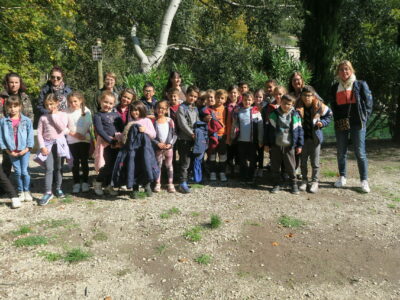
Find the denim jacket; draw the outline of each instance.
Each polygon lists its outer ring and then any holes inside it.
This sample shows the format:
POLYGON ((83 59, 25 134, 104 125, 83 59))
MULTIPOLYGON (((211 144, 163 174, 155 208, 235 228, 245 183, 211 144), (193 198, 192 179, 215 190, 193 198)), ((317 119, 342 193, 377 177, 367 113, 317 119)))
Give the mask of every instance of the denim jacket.
POLYGON ((21 151, 27 148, 33 148, 34 144, 34 135, 32 121, 27 117, 21 114, 21 118, 20 122, 18 126, 17 136, 18 140, 18 147, 16 148, 14 137, 14 133, 12 125, 12 120, 8 117, 2 118, 0 121, 0 143, 1 149, 5 150, 7 149, 11 151, 17 150, 21 151))

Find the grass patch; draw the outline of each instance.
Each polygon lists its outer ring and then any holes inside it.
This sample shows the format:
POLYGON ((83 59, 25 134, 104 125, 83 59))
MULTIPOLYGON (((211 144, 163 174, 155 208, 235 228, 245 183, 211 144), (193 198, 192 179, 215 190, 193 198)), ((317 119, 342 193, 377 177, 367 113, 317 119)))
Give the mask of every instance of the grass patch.
POLYGON ((393 198, 392 201, 395 202, 400 202, 400 197, 395 197, 397 198, 393 198))
POLYGON ((161 219, 167 219, 171 217, 171 215, 165 212, 166 213, 161 213, 160 216, 161 219))
POLYGON ((211 263, 212 259, 213 258, 209 255, 207 254, 203 254, 194 259, 194 261, 200 264, 202 264, 207 265, 211 263))
POLYGON ((83 250, 79 248, 75 248, 68 251, 67 252, 63 258, 64 261, 71 263, 82 261, 87 259, 91 257, 92 255, 92 254, 83 250))
POLYGON ((204 185, 200 184, 193 183, 195 184, 192 184, 189 186, 193 189, 199 189, 204 188, 204 185))
POLYGON ((93 237, 93 240, 98 241, 104 241, 108 240, 108 238, 107 234, 101 231, 97 232, 93 237))
POLYGON ((193 212, 191 213, 192 217, 196 217, 200 216, 200 213, 198 212, 193 212))
POLYGON ((209 225, 211 229, 215 229, 220 227, 222 223, 221 219, 217 214, 216 216, 215 214, 211 216, 210 223, 209 225))
POLYGON ((164 244, 161 245, 156 247, 155 248, 156 252, 160 255, 163 255, 165 252, 167 248, 168 247, 164 244))
POLYGON ((251 275, 250 272, 238 271, 240 272, 237 272, 238 277, 242 278, 247 277, 251 275))
POLYGON ((179 209, 179 208, 174 207, 172 208, 167 211, 160 214, 160 218, 163 219, 167 219, 171 217, 172 217, 172 215, 180 214, 182 212, 179 209))
POLYGON ((27 225, 22 225, 24 226, 21 226, 18 230, 10 232, 14 235, 17 236, 26 234, 32 232, 32 231, 31 227, 27 225))
POLYGON ((326 177, 337 177, 337 172, 335 171, 327 170, 323 172, 323 175, 326 177))
POLYGON ((47 227, 44 229, 63 227, 65 227, 73 225, 73 219, 69 218, 67 219, 50 219, 41 221, 36 224, 39 225, 47 227))
POLYGON ((185 232, 184 235, 185 239, 186 239, 192 242, 200 241, 202 237, 201 234, 201 232, 203 228, 199 226, 195 226, 185 232))
POLYGON ((91 200, 89 201, 88 201, 85 203, 89 206, 94 206, 95 204, 95 202, 91 200))
POLYGON ((58 253, 51 252, 45 251, 40 251, 38 255, 42 257, 48 261, 52 262, 57 261, 62 259, 62 255, 58 253))
POLYGON ((280 217, 278 221, 282 226, 290 228, 295 228, 303 226, 306 224, 305 222, 299 219, 294 218, 289 216, 284 215, 280 217))
POLYGON ((394 209, 398 206, 395 204, 388 204, 387 207, 391 209, 394 209))
POLYGON ((44 245, 48 243, 48 239, 46 237, 42 236, 31 236, 29 237, 21 238, 14 241, 14 245, 17 247, 24 247, 40 245, 44 245))
POLYGON ((64 199, 63 198, 60 202, 62 203, 69 204, 73 202, 74 200, 73 201, 73 196, 68 194, 67 194, 64 199))

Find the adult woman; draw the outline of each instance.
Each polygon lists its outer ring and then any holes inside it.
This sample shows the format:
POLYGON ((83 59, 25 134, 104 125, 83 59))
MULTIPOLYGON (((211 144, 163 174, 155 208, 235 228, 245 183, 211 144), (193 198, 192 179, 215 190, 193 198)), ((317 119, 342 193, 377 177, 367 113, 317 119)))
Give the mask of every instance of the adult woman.
POLYGON ((301 73, 296 71, 297 72, 293 72, 289 79, 288 87, 288 91, 290 95, 294 96, 296 99, 297 100, 299 99, 301 95, 301 91, 305 84, 303 77, 301 73))
POLYGON ((64 78, 64 74, 61 68, 56 66, 51 69, 50 74, 50 79, 42 88, 39 96, 38 103, 37 107, 41 115, 49 113, 48 111, 44 106, 44 100, 49 93, 54 93, 59 101, 59 111, 64 111, 68 108, 67 102, 67 98, 68 94, 72 92, 72 89, 64 83, 63 78, 64 78))
POLYGON ((349 136, 354 146, 361 182, 361 190, 367 193, 371 191, 368 182, 368 164, 365 147, 366 128, 366 124, 372 112, 373 100, 371 92, 366 82, 358 80, 356 78, 354 69, 350 61, 344 60, 339 63, 336 72, 338 82, 331 87, 330 95, 331 105, 335 122, 335 131, 337 143, 337 158, 340 178, 335 182, 335 187, 341 187, 345 186, 347 182, 346 178, 347 174, 346 164, 349 136))
POLYGON ((119 102, 119 99, 120 89, 116 86, 117 78, 116 74, 113 72, 106 72, 104 76, 104 84, 102 88, 98 90, 95 96, 95 101, 98 112, 100 110, 100 106, 99 99, 101 95, 104 91, 109 91, 113 93, 115 95, 116 99, 116 104, 120 103, 119 102))
POLYGON ((180 99, 183 103, 186 99, 186 98, 185 94, 186 90, 183 86, 182 88, 182 79, 180 73, 176 72, 177 71, 172 71, 169 76, 167 85, 166 86, 163 95, 165 99, 168 99, 168 93, 171 88, 175 88, 179 90, 180 91, 179 96, 179 101, 180 99))

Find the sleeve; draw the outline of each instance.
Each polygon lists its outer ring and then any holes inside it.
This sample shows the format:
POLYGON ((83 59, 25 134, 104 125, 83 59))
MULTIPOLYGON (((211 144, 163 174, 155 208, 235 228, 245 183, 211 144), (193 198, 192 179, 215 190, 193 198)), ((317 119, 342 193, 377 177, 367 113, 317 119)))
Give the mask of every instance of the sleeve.
POLYGON ((38 100, 37 108, 39 111, 41 115, 47 114, 48 112, 48 110, 44 107, 44 103, 45 97, 47 93, 47 85, 46 85, 41 89, 38 100))
POLYGON ((361 86, 361 95, 363 102, 364 100, 366 111, 366 115, 367 119, 369 118, 372 113, 373 105, 373 99, 372 94, 367 83, 364 81, 362 81, 361 86))
POLYGON ((93 122, 92 121, 92 115, 90 110, 88 110, 87 112, 86 110, 85 120, 85 124, 84 133, 89 133, 91 127, 93 122))
POLYGON ((3 131, 4 125, 4 118, 1 118, 0 121, 0 147, 2 150, 6 150, 6 146, 4 140, 4 135, 3 131))
POLYGON ((176 143, 177 139, 177 137, 175 125, 174 121, 171 119, 169 122, 170 126, 170 130, 172 130, 172 139, 170 144, 173 145, 176 143))
POLYGON ((28 118, 27 135, 27 148, 28 148, 32 149, 34 146, 34 137, 33 124, 31 120, 29 119, 28 118))
POLYGON ((295 142, 295 148, 302 148, 304 144, 304 131, 303 129, 300 115, 296 112, 293 118, 296 126, 295 128, 296 132, 297 139, 295 142))
POLYGON ((27 117, 33 122, 34 118, 34 116, 32 104, 28 95, 25 94, 23 100, 23 114, 27 117))
POLYGON ((94 117, 94 121, 93 119, 95 129, 96 129, 97 134, 101 136, 106 142, 111 143, 112 143, 112 139, 105 131, 103 127, 101 117, 99 114, 95 114, 94 117))
POLYGON ((39 146, 40 149, 45 147, 43 135, 43 130, 44 116, 41 116, 39 120, 37 130, 37 135, 39 146))
POLYGON ((68 134, 70 130, 69 131, 68 124, 68 119, 69 119, 67 114, 63 112, 59 112, 55 114, 50 114, 50 117, 58 133, 63 134, 68 134))
POLYGON ((235 140, 238 129, 238 114, 232 111, 232 126, 230 130, 230 142, 233 142, 235 140))
POLYGON ((146 119, 145 124, 146 124, 145 126, 146 130, 145 128, 145 133, 152 139, 154 139, 156 137, 156 133, 152 122, 150 119, 146 118, 145 121, 146 119))
POLYGON ((261 114, 262 113, 259 113, 258 118, 257 127, 258 125, 258 143, 260 144, 264 144, 264 125, 263 120, 261 114))
POLYGON ((186 117, 185 118, 186 111, 183 107, 181 104, 177 112, 177 121, 179 128, 179 130, 185 134, 187 136, 192 136, 194 133, 192 129, 188 125, 186 117))
POLYGON ((332 112, 330 108, 328 106, 324 105, 323 107, 324 111, 321 113, 321 117, 320 120, 323 125, 323 127, 327 127, 329 125, 332 120, 332 112))

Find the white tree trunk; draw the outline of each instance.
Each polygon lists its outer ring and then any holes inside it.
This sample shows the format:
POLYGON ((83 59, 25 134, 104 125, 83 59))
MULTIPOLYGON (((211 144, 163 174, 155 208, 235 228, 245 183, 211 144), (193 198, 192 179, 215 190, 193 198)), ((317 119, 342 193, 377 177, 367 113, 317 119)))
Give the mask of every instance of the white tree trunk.
POLYGON ((161 30, 158 42, 152 54, 148 56, 144 53, 140 46, 139 40, 137 36, 137 24, 133 25, 131 32, 131 36, 133 40, 136 55, 140 60, 141 64, 141 68, 144 73, 148 73, 154 68, 155 68, 160 64, 168 49, 168 39, 170 31, 171 25, 177 10, 182 0, 171 0, 168 8, 165 13, 162 23, 161 30))

